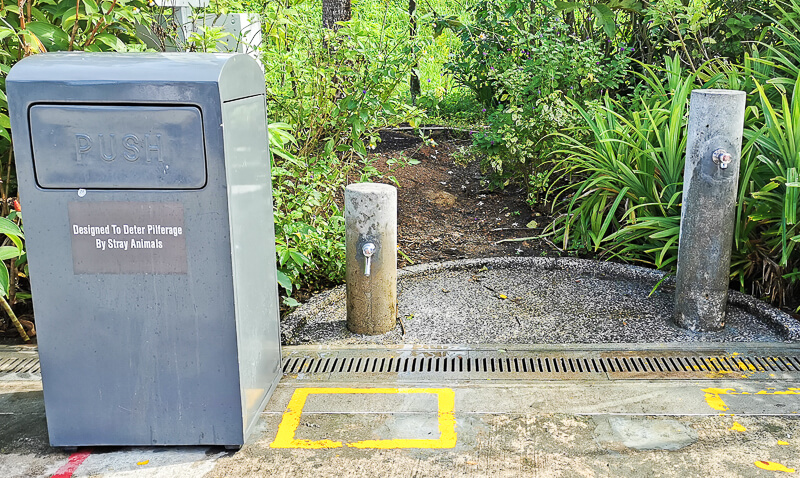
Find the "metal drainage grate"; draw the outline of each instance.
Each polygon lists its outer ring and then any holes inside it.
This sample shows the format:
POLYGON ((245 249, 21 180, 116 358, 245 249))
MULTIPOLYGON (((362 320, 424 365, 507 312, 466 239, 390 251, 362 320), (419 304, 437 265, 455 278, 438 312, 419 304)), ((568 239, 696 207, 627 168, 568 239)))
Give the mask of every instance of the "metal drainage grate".
POLYGON ((407 354, 400 356, 378 356, 367 351, 360 357, 357 352, 345 353, 341 356, 291 355, 284 360, 283 371, 286 378, 328 380, 382 376, 413 379, 478 379, 495 378, 518 379, 557 379, 582 378, 613 379, 636 378, 721 378, 732 373, 735 378, 765 375, 775 378, 800 376, 800 355, 695 354, 691 352, 591 353, 573 355, 477 352, 469 351, 461 355, 455 354, 407 354))
POLYGON ((0 357, 0 376, 18 373, 25 373, 35 375, 41 374, 40 365, 38 357, 23 357, 14 356, 10 357, 0 357))

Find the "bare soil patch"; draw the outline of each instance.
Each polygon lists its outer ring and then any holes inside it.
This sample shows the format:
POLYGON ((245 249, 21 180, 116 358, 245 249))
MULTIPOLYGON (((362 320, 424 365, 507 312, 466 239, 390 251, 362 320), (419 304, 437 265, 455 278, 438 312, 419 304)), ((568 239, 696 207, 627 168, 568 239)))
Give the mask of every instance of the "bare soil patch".
MULTIPOLYGON (((526 203, 524 190, 513 186, 501 191, 490 191, 482 185, 483 176, 477 161, 472 161, 465 166, 457 163, 460 148, 469 144, 469 140, 446 129, 431 132, 436 145, 424 145, 421 140, 401 131, 382 131, 382 141, 373 156, 379 170, 394 177, 398 187, 398 242, 401 253, 398 258, 400 267, 412 264, 481 257, 559 255, 555 245, 545 239, 534 239, 550 221, 545 211, 533 209, 526 203), (417 159, 419 164, 406 166, 392 171, 387 161, 403 157, 417 159)), ((382 182, 394 184, 391 179, 383 178, 382 182)))

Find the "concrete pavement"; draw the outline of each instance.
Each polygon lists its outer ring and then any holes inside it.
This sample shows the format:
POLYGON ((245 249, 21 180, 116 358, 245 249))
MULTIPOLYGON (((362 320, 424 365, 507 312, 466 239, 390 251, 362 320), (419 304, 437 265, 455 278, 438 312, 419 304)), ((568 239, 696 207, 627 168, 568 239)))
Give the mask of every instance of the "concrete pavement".
POLYGON ((216 447, 152 447, 82 449, 72 454, 48 447, 41 384, 32 377, 0 380, 0 476, 116 477, 347 476, 669 476, 775 476, 800 466, 800 377, 775 379, 761 373, 756 380, 746 374, 714 379, 493 380, 398 381, 390 375, 363 374, 340 383, 287 374, 264 411, 255 433, 241 450, 233 452, 216 447))

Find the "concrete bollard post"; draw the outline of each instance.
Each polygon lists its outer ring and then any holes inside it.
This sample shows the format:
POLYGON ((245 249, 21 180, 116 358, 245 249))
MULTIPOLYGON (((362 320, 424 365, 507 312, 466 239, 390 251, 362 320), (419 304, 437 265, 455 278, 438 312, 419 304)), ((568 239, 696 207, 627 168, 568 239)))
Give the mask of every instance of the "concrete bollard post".
POLYGON ((382 334, 391 331, 396 326, 397 314, 397 192, 395 186, 373 183, 359 183, 346 186, 345 193, 347 326, 351 332, 372 335, 382 334))
POLYGON ((707 89, 692 91, 689 115, 677 268, 674 318, 678 325, 691 331, 710 331, 723 329, 725 323, 725 313, 729 286, 731 252, 736 212, 735 208, 739 173, 746 95, 743 91, 707 89))

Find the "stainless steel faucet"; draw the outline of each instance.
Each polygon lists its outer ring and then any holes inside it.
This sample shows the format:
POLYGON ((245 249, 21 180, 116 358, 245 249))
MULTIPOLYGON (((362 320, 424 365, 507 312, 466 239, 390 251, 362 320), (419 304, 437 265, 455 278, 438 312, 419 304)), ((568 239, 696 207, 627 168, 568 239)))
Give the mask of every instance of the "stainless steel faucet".
POLYGON ((367 242, 362 247, 362 253, 365 258, 365 268, 364 274, 367 278, 370 276, 371 262, 371 258, 374 253, 376 249, 375 243, 367 242))

